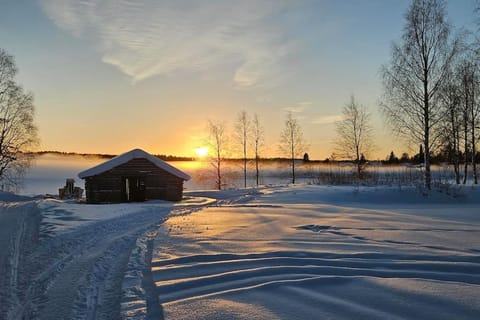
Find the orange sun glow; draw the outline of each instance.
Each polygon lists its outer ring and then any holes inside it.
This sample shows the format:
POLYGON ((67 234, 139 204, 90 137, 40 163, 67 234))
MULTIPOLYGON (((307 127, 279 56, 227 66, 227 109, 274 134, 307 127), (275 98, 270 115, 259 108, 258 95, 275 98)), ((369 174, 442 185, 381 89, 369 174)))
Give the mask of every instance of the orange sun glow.
POLYGON ((195 152, 198 157, 203 158, 207 156, 208 155, 208 151, 209 151, 207 147, 197 147, 199 148, 195 148, 195 152))

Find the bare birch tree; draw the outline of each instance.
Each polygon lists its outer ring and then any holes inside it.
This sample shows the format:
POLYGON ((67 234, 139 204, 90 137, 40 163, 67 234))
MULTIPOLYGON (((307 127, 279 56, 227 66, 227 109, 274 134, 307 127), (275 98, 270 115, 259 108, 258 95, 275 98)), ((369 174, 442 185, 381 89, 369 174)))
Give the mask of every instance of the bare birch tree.
POLYGON ((476 160, 477 148, 477 128, 479 124, 480 112, 480 107, 478 99, 480 80, 478 66, 472 57, 462 60, 457 71, 460 78, 461 103, 461 108, 463 115, 463 124, 465 152, 464 183, 466 183, 468 170, 468 163, 470 163, 472 167, 472 179, 474 184, 478 184, 476 160))
POLYGON ((215 184, 217 189, 221 190, 224 182, 222 168, 225 157, 227 141, 227 138, 225 130, 225 124, 222 122, 216 122, 210 121, 208 126, 209 130, 209 139, 210 149, 214 152, 211 158, 211 163, 215 170, 216 176, 215 184))
POLYGON ((292 178, 292 182, 294 185, 296 180, 295 171, 295 159, 303 154, 306 150, 307 146, 303 137, 303 132, 301 127, 298 121, 290 111, 287 115, 285 122, 285 126, 282 132, 281 137, 281 142, 280 147, 283 152, 288 155, 291 160, 292 178))
POLYGON ((244 187, 247 188, 247 165, 248 159, 247 154, 248 138, 251 132, 251 126, 249 117, 246 111, 242 111, 238 113, 235 125, 235 139, 238 143, 241 148, 243 167, 244 187))
POLYGON ((441 102, 443 106, 445 114, 444 118, 445 120, 444 125, 442 130, 443 134, 443 143, 446 145, 450 155, 454 170, 455 180, 456 184, 460 184, 460 167, 461 145, 462 122, 461 105, 461 91, 457 75, 450 71, 448 78, 441 91, 441 102))
POLYGON ((439 101, 439 91, 447 76, 449 66, 457 51, 457 41, 451 40, 450 27, 446 20, 446 14, 444 2, 440 0, 413 0, 406 14, 406 21, 401 44, 394 43, 392 47, 392 57, 389 65, 382 68, 384 91, 383 111, 390 123, 397 133, 413 142, 423 144, 425 150, 424 169, 424 184, 427 189, 431 189, 431 176, 430 161, 431 153, 440 136, 440 130, 443 113, 439 101))
POLYGON ((336 153, 342 157, 350 160, 354 160, 358 177, 360 179, 366 162, 361 161, 362 154, 367 157, 373 146, 372 141, 372 127, 370 121, 370 115, 365 107, 356 102, 354 96, 351 96, 350 102, 343 107, 342 114, 342 120, 336 123, 337 140, 336 141, 336 153))
POLYGON ((257 115, 256 113, 253 117, 252 122, 252 140, 255 157, 256 185, 258 188, 259 184, 259 170, 260 154, 264 139, 264 132, 263 128, 260 123, 257 115))
POLYGON ((0 180, 2 188, 11 187, 16 187, 20 178, 24 175, 25 171, 29 168, 32 158, 30 151, 38 144, 37 128, 34 123, 34 112, 33 97, 30 93, 25 93, 22 87, 15 82, 15 76, 17 72, 13 57, 7 54, 4 50, 0 49, 0 180))

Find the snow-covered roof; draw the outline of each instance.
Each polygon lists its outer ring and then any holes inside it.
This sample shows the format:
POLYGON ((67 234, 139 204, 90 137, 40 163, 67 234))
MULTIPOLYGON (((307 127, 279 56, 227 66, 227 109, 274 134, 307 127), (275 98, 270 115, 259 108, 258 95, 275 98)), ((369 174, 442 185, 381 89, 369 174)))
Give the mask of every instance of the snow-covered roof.
POLYGON ((140 149, 134 149, 132 150, 117 156, 107 161, 89 169, 81 172, 77 175, 82 179, 103 173, 137 158, 147 159, 149 161, 159 168, 164 170, 186 181, 192 178, 187 174, 174 167, 162 160, 140 149))

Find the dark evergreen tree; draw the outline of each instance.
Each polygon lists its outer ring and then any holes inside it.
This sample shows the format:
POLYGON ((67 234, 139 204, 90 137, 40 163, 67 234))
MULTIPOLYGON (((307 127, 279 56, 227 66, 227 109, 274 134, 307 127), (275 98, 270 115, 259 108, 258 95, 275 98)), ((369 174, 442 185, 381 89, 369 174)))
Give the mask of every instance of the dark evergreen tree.
POLYGON ((419 148, 419 153, 414 156, 413 159, 412 158, 414 164, 420 164, 424 163, 425 155, 423 149, 423 145, 420 145, 419 148))
POLYGON ((411 161, 410 157, 409 157, 408 153, 406 153, 404 152, 399 160, 401 164, 402 163, 407 163, 411 161))
POLYGON ((359 159, 360 164, 365 164, 366 163, 366 159, 363 153, 362 153, 360 157, 360 161, 359 159))
POLYGON ((398 156, 397 158, 392 150, 391 152, 387 159, 387 163, 390 164, 398 164, 399 162, 398 156))

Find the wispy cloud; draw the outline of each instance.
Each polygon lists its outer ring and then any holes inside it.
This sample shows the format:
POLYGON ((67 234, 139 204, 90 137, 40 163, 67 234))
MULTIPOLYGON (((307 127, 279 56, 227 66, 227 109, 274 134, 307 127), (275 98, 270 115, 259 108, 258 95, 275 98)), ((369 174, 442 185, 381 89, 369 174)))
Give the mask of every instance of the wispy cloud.
POLYGON ((329 124, 337 122, 343 120, 342 115, 329 115, 327 116, 322 116, 314 118, 312 121, 313 124, 329 124))
POLYGON ((285 111, 295 113, 301 113, 308 109, 312 104, 312 102, 308 101, 304 101, 298 103, 293 106, 288 107, 284 108, 285 111))
POLYGON ((250 0, 235 1, 219 0, 205 1, 187 0, 168 1, 146 0, 141 1, 131 0, 42 0, 42 7, 47 16, 59 27, 76 36, 91 39, 101 52, 103 61, 116 67, 135 81, 140 81, 156 75, 163 75, 178 71, 206 70, 215 65, 231 65, 232 79, 238 86, 254 86, 269 76, 270 72, 280 65, 283 57, 289 53, 291 47, 286 40, 281 26, 276 24, 272 16, 285 5, 285 1, 269 0, 258 1, 250 0))

